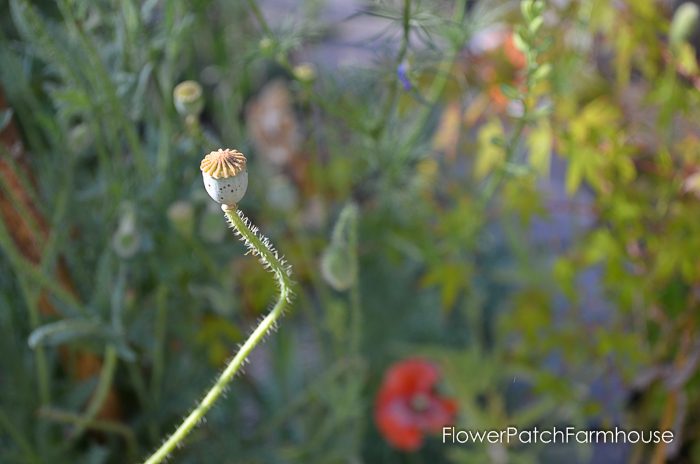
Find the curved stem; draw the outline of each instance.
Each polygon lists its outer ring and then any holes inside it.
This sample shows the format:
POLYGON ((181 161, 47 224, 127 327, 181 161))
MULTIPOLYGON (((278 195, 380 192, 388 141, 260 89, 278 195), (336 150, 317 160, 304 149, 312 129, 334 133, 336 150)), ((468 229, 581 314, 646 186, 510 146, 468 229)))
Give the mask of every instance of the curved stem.
POLYGON ((291 269, 270 243, 268 239, 259 233, 258 228, 239 210, 234 207, 223 205, 222 207, 229 222, 235 233, 248 248, 249 252, 257 256, 264 267, 274 274, 279 290, 278 298, 273 308, 252 333, 201 401, 176 430, 151 457, 144 464, 154 464, 162 462, 184 439, 197 425, 220 397, 233 378, 238 372, 251 352, 264 338, 271 331, 275 329, 277 321, 283 313, 292 297, 292 290, 291 269))
POLYGON ((106 348, 104 357, 105 361, 95 390, 84 415, 80 416, 75 428, 68 441, 71 442, 79 438, 89 425, 97 416, 106 401, 112 385, 117 364, 117 350, 113 344, 109 344, 106 348))

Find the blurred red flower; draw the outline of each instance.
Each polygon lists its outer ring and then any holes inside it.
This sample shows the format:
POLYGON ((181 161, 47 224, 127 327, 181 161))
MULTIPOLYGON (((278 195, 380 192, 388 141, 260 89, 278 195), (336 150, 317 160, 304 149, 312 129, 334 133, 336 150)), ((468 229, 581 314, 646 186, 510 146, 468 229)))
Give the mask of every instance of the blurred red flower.
POLYGON ((515 68, 519 70, 525 68, 527 64, 527 59, 525 55, 515 44, 513 33, 509 33, 504 40, 503 45, 503 50, 506 57, 509 63, 515 68))
POLYGON ((505 111, 511 100, 501 91, 501 84, 507 84, 513 87, 521 87, 523 82, 523 71, 527 64, 527 56, 515 46, 514 33, 506 28, 498 28, 493 30, 484 32, 473 47, 476 51, 472 68, 476 70, 478 79, 485 85, 487 94, 498 113, 505 111))
POLYGON ((441 376, 434 365, 423 359, 413 358, 396 363, 386 372, 375 402, 375 421, 381 434, 393 447, 405 451, 414 451, 420 448, 423 442, 424 434, 439 432, 443 426, 451 425, 458 409, 455 400, 442 397, 434 390, 441 376))

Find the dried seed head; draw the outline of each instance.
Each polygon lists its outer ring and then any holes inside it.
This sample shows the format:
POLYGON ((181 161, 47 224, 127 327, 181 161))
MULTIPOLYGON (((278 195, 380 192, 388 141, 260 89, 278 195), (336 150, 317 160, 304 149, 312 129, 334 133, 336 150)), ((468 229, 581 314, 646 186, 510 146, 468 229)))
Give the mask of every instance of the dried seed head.
POLYGON ((215 179, 221 179, 235 176, 246 169, 246 157, 240 152, 236 150, 226 149, 220 149, 207 154, 200 164, 200 169, 215 179))
POLYGON ((200 165, 206 190, 211 197, 220 204, 229 205, 236 205, 244 195, 247 189, 248 180, 246 162, 245 156, 237 150, 225 149, 220 149, 210 153, 201 161, 200 165))

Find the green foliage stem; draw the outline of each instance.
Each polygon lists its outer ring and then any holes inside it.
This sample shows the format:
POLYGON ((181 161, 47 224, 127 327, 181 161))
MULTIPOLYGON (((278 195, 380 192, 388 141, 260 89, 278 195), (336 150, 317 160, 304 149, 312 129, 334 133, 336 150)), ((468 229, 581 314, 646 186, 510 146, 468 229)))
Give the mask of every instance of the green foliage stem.
POLYGON ((239 210, 234 206, 223 205, 222 208, 231 226, 236 234, 247 247, 250 253, 257 256, 262 265, 274 275, 278 286, 278 298, 274 306, 267 316, 262 320, 245 342, 201 401, 176 430, 151 457, 146 460, 144 464, 156 464, 164 461, 174 449, 181 444, 184 439, 196 426, 213 406, 239 371, 252 351, 276 326, 277 322, 290 302, 293 294, 292 290, 291 269, 274 248, 268 239, 258 232, 258 228, 239 210))
POLYGON ((98 383, 84 415, 80 416, 70 437, 70 442, 78 439, 88 427, 88 426, 97 416, 106 400, 112 385, 117 365, 117 350, 114 345, 110 344, 105 348, 104 363, 99 378, 98 383))
POLYGON ((506 141, 501 141, 505 149, 505 162, 488 180, 483 191, 482 202, 487 203, 496 192, 499 186, 506 176, 515 156, 526 128, 548 112, 547 107, 538 111, 534 106, 536 102, 533 90, 536 85, 545 80, 549 76, 552 67, 550 63, 541 63, 541 56, 549 47, 549 43, 540 39, 538 34, 544 22, 543 16, 545 5, 542 0, 522 0, 520 4, 521 11, 525 24, 518 27, 514 35, 515 46, 524 54, 526 60, 525 87, 522 93, 514 89, 505 89, 508 94, 516 94, 514 100, 520 103, 522 107, 522 113, 518 118, 511 137, 506 141))
MULTIPOLYGON (((84 417, 70 412, 54 408, 44 407, 37 412, 38 416, 51 421, 83 427, 92 430, 115 434, 121 436, 126 444, 127 450, 127 455, 135 457, 136 453, 137 445, 136 439, 131 428, 119 422, 97 419, 93 418, 86 422, 84 417)), ((41 463, 38 459, 27 462, 35 463, 33 462, 41 463)), ((27 451, 31 451, 30 447, 27 451)))

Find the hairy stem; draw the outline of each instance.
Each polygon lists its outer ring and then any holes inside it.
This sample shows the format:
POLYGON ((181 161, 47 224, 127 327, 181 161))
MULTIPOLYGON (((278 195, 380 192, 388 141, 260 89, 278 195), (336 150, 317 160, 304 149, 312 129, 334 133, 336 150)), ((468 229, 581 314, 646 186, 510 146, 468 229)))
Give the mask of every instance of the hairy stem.
POLYGON ((279 292, 277 301, 271 311, 260 323, 248 338, 201 401, 176 430, 151 457, 144 464, 154 464, 162 462, 185 438, 197 425, 220 397, 236 374, 240 371, 248 356, 252 351, 276 325, 277 321, 281 316, 291 300, 292 290, 291 269, 270 243, 268 239, 259 233, 258 230, 242 212, 231 206, 223 205, 222 207, 229 222, 235 233, 245 244, 251 253, 257 256, 262 265, 274 275, 277 283, 279 292))

